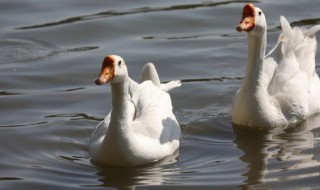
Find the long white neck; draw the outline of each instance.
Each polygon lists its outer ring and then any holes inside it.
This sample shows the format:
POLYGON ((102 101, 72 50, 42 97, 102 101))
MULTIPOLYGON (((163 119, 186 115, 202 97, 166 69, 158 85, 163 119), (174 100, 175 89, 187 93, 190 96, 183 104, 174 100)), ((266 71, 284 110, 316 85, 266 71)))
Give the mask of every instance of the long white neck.
POLYGON ((135 86, 127 75, 121 82, 115 83, 111 83, 112 97, 112 109, 110 121, 107 132, 102 146, 113 147, 126 147, 129 142, 128 140, 132 137, 132 130, 131 126, 133 117, 132 116, 132 110, 130 108, 131 88, 131 86, 135 86))
POLYGON ((261 82, 263 71, 263 63, 265 55, 266 45, 266 33, 264 33, 264 34, 260 36, 252 35, 248 34, 248 58, 246 70, 246 73, 242 87, 243 90, 248 90, 256 92, 257 90, 261 88, 261 82))
POLYGON ((243 125, 251 125, 264 126, 268 124, 270 118, 270 113, 274 113, 269 109, 272 108, 270 103, 269 96, 267 92, 267 86, 263 80, 264 75, 263 70, 266 45, 266 34, 259 36, 248 34, 248 60, 246 69, 246 73, 238 98, 234 105, 233 112, 233 121, 238 124, 243 125))
POLYGON ((124 80, 118 83, 111 83, 112 97, 112 108, 110 122, 105 124, 108 124, 106 134, 102 143, 98 148, 98 152, 96 153, 96 157, 101 157, 98 159, 116 159, 127 151, 133 137, 132 123, 134 111, 132 106, 133 106, 130 102, 132 95, 138 88, 138 84, 136 83, 127 76, 126 76, 124 80), (107 149, 108 150, 113 150, 113 155, 107 155, 103 151, 107 149), (108 158, 105 158, 106 155, 108 158))
MULTIPOLYGON (((112 130, 112 133, 117 132, 123 132, 127 130, 128 130, 128 126, 130 125, 129 108, 129 101, 130 97, 129 92, 129 86, 130 82, 129 77, 126 76, 124 80, 118 83, 111 83, 112 97, 112 110, 110 123, 109 128, 109 130, 112 130)), ((107 132, 110 133, 111 131, 107 132)))
POLYGON ((269 95, 268 90, 269 81, 271 76, 268 75, 271 73, 266 73, 265 62, 266 39, 266 32, 264 32, 263 35, 248 34, 248 60, 246 70, 246 74, 242 85, 238 95, 235 100, 233 106, 232 119, 234 123, 241 125, 257 126, 262 127, 278 126, 286 124, 286 121, 281 111, 277 105, 277 102, 269 95))

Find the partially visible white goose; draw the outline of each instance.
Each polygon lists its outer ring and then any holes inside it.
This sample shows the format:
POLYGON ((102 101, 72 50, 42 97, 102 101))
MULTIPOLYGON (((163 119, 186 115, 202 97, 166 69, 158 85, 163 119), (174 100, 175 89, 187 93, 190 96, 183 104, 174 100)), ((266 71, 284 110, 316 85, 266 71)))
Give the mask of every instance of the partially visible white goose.
POLYGON ((320 112, 320 85, 319 78, 315 70, 315 58, 317 43, 315 33, 320 29, 320 25, 315 26, 308 30, 297 27, 292 29, 287 20, 282 15, 280 19, 282 30, 277 44, 269 54, 265 57, 265 52, 267 40, 266 37, 267 28, 265 16, 262 10, 250 4, 248 4, 243 8, 242 19, 240 23, 237 27, 237 32, 246 31, 248 35, 248 59, 246 69, 246 73, 241 87, 235 96, 233 101, 232 120, 234 124, 246 126, 270 128, 293 125, 314 114, 320 112))
POLYGON ((181 135, 180 127, 172 111, 172 107, 170 95, 165 90, 172 89, 181 85, 181 81, 172 81, 166 84, 161 84, 154 66, 150 63, 145 65, 141 78, 141 84, 136 83, 129 77, 126 65, 124 61, 121 57, 114 55, 105 57, 99 77, 94 81, 99 85, 110 82, 112 93, 112 109, 106 117, 95 129, 90 140, 89 151, 93 161, 107 165, 118 166, 136 166, 145 164, 155 162, 171 155, 178 149, 181 135))

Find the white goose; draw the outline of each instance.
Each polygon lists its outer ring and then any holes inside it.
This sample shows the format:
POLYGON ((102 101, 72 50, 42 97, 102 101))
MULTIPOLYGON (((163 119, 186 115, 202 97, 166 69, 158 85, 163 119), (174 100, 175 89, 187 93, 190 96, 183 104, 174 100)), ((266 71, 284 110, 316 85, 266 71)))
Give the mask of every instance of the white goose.
POLYGON ((319 78, 315 70, 315 56, 317 43, 315 33, 320 29, 320 25, 315 26, 308 30, 303 29, 296 27, 292 29, 287 20, 282 15, 280 18, 282 32, 279 37, 277 44, 269 54, 265 57, 266 43, 267 42, 266 35, 267 29, 265 16, 261 9, 255 7, 251 4, 248 4, 243 8, 242 19, 240 23, 237 27, 237 32, 246 31, 248 35, 248 58, 245 76, 241 87, 235 96, 233 101, 232 118, 233 123, 239 125, 265 128, 280 127, 293 125, 311 115, 320 112, 320 85, 319 78))
POLYGON ((112 91, 112 109, 103 121, 97 126, 92 135, 90 140, 89 151, 93 161, 107 165, 118 166, 136 166, 145 164, 155 162, 171 155, 178 149, 181 135, 180 127, 172 111, 172 107, 170 95, 166 91, 182 85, 180 81, 172 81, 166 84, 161 84, 155 67, 150 63, 145 65, 141 78, 141 84, 138 84, 129 77, 126 65, 124 61, 121 57, 114 55, 105 57, 99 77, 94 81, 99 85, 110 82, 112 91))

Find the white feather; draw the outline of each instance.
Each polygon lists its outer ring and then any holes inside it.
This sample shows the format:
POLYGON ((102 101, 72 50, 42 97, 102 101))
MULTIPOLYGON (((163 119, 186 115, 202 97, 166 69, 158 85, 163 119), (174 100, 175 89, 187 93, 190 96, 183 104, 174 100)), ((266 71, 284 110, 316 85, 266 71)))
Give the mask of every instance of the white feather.
MULTIPOLYGON (((288 21, 281 15, 280 20, 282 30, 275 47, 264 57, 266 42, 266 22, 263 14, 255 18, 259 30, 254 29, 248 33, 248 43, 249 41, 247 72, 242 86, 235 96, 233 104, 232 119, 235 124, 256 127, 275 127, 292 125, 316 113, 320 112, 320 85, 319 78, 315 70, 315 58, 317 43, 315 33, 320 30, 320 25, 315 26, 308 30, 306 30, 296 27, 292 29, 288 21)), ((255 8, 256 14, 262 10, 258 8, 255 8)))
MULTIPOLYGON (((113 108, 103 121, 98 125, 92 135, 89 147, 90 155, 94 161, 108 165, 119 166, 136 166, 145 164, 155 162, 171 155, 179 148, 180 138, 181 133, 179 125, 172 111, 172 105, 170 95, 160 88, 160 81, 154 66, 148 63, 144 68, 142 76, 143 83, 139 84, 130 79, 125 71, 123 83, 115 84, 111 82, 113 99, 113 108), (114 85, 120 85, 120 88, 114 88, 114 85), (159 86, 153 83, 159 81, 159 86)), ((114 57, 119 59, 121 57, 114 57)))

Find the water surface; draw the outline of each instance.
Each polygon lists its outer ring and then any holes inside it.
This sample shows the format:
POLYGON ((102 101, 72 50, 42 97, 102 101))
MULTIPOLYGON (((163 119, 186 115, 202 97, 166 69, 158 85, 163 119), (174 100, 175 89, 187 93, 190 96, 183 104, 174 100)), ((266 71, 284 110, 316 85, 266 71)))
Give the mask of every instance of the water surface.
MULTIPOLYGON (((0 189, 174 189, 320 189, 320 158, 319 149, 320 117, 310 118, 298 126, 280 131, 261 131, 244 129, 231 125, 231 101, 243 78, 246 59, 246 35, 237 33, 235 27, 240 20, 244 1, 200 1, 196 0, 174 1, 126 1, 72 0, 68 1, 2 0, 0 4, 0 116, 0 189), (94 79, 98 75, 102 60, 106 54, 119 54, 126 60, 130 75, 134 80, 138 80, 143 66, 146 62, 153 62, 156 66, 162 81, 177 79, 183 80, 183 86, 171 92, 174 110, 182 129, 181 147, 176 156, 159 163, 130 169, 95 166, 90 161, 88 150, 89 137, 93 129, 105 116, 110 108, 111 95, 109 86, 94 86, 94 79)), ((299 1, 275 0, 251 1, 257 6, 263 9, 267 17, 268 27, 268 49, 272 48, 279 34, 279 16, 284 15, 294 25, 306 27, 320 23, 319 2, 312 0, 299 1)), ((318 74, 320 61, 318 49, 316 61, 318 74)))

